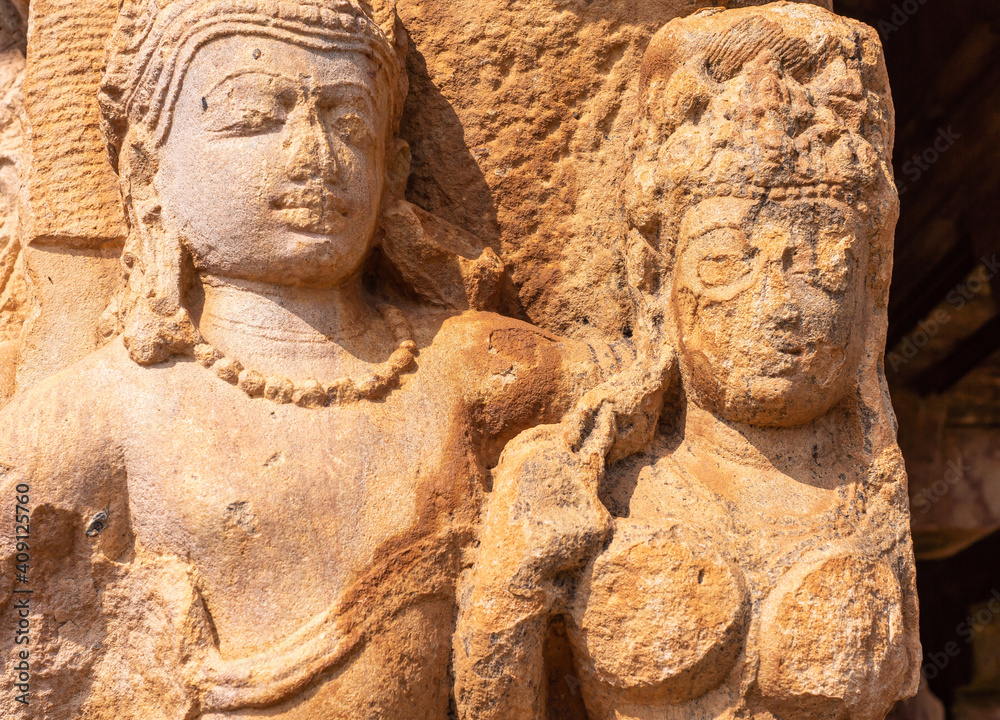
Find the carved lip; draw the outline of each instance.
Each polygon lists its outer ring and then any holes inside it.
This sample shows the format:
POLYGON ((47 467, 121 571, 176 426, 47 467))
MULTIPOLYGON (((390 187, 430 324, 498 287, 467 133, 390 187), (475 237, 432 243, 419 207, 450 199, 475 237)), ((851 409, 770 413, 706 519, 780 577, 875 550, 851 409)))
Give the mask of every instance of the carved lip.
POLYGON ((807 352, 807 348, 803 345, 788 343, 780 343, 771 346, 771 352, 767 353, 770 357, 761 364, 762 374, 767 377, 785 377, 794 373, 799 366, 799 362, 807 352))
POLYGON ((348 203, 326 187, 308 186, 293 187, 281 193, 271 201, 272 209, 281 221, 294 229, 314 234, 331 235, 342 229, 349 210, 348 203))
POLYGON ((781 354, 799 357, 805 354, 806 350, 805 346, 796 344, 794 345, 780 345, 774 349, 778 350, 781 354))

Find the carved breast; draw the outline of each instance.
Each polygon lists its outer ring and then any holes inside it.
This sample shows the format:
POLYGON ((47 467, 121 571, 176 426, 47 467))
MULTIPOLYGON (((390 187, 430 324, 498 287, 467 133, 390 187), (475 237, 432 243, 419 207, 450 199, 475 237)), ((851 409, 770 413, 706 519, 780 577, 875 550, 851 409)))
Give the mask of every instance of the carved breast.
POLYGON ((889 711, 894 694, 885 691, 903 686, 908 668, 900 584, 891 568, 882 560, 832 554, 798 563, 783 576, 761 607, 759 650, 760 654, 759 685, 769 710, 779 719, 800 717, 806 708, 816 717, 847 717, 863 720, 881 719, 889 711))
POLYGON ((610 547, 588 566, 571 612, 573 642, 581 673, 616 691, 623 700, 650 701, 657 700, 677 704, 699 697, 724 681, 740 654, 748 620, 748 596, 741 572, 701 533, 678 525, 659 529, 619 526, 610 547))

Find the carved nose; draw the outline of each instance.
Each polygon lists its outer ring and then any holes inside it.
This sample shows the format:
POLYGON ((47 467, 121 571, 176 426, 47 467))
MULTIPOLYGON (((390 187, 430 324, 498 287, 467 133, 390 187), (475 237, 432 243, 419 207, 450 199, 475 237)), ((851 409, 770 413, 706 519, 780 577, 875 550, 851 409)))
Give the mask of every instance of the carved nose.
POLYGON ((801 318, 801 312, 781 266, 775 264, 767 274, 761 297, 762 305, 762 317, 768 322, 779 328, 787 329, 796 326, 801 318))
POLYGON ((285 143, 289 154, 288 169, 289 180, 297 181, 306 181, 318 178, 327 183, 335 183, 339 177, 339 163, 321 121, 313 115, 299 122, 291 125, 291 135, 285 143))
POLYGON ((828 70, 835 79, 829 86, 829 91, 831 95, 857 100, 863 98, 863 87, 859 75, 849 70, 843 58, 837 57, 828 70))

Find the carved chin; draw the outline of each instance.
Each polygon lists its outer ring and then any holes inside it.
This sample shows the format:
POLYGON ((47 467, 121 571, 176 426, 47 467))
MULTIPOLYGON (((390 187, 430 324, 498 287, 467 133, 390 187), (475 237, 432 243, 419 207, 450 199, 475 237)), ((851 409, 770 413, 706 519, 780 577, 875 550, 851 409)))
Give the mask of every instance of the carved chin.
POLYGON ((732 394, 727 396, 725 406, 720 414, 730 420, 759 426, 786 427, 808 423, 823 415, 837 401, 832 388, 820 388, 811 374, 800 372, 786 377, 774 377, 758 376, 745 378, 738 388, 731 387, 732 394))
POLYGON ((821 416, 840 399, 843 393, 846 357, 843 351, 818 353, 812 352, 799 353, 771 352, 766 356, 737 363, 730 361, 714 363, 703 353, 689 353, 685 384, 692 399, 700 406, 729 421, 765 427, 785 427, 807 423, 821 416))

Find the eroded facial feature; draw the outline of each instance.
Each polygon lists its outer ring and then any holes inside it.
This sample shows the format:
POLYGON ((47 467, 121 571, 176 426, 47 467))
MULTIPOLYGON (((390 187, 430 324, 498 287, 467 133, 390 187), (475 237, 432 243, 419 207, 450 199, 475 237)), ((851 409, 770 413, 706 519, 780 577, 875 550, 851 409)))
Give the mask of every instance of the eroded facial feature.
POLYGON ((763 426, 789 426, 802 424, 820 416, 844 397, 860 358, 866 331, 863 299, 867 244, 851 211, 842 204, 818 200, 758 203, 734 198, 708 199, 687 213, 681 227, 674 281, 673 303, 684 381, 694 401, 727 420, 763 426))
POLYGON ((219 39, 199 50, 184 78, 167 141, 162 149, 156 182, 165 222, 177 230, 191 251, 199 269, 217 276, 291 285, 336 285, 354 277, 368 253, 375 230, 385 174, 387 119, 377 68, 370 59, 356 52, 319 52, 281 41, 250 36, 219 39))

